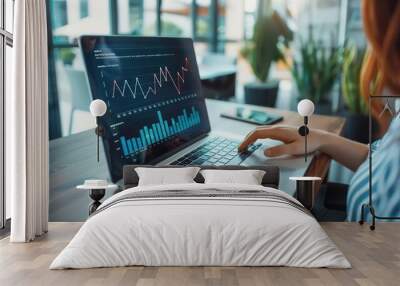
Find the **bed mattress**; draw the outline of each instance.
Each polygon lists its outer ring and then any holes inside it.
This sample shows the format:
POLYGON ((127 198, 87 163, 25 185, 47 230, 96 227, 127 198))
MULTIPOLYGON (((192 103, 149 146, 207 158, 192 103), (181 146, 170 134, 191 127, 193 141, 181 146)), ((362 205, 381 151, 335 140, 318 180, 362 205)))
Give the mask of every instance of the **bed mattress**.
POLYGON ((50 269, 110 267, 139 265, 150 266, 279 266, 348 268, 352 266, 309 212, 294 198, 279 190, 262 186, 229 184, 193 184, 137 187, 126 190, 107 199, 92 216, 90 216, 72 240, 51 264, 50 269))

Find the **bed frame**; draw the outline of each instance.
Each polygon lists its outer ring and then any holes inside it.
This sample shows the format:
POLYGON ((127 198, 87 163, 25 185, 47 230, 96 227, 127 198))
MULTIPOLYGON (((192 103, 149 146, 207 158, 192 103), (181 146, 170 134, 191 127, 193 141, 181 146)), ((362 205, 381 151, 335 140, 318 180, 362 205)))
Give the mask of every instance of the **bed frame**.
MULTIPOLYGON (((275 166, 228 166, 207 166, 197 166, 203 170, 208 169, 231 170, 262 170, 266 172, 262 180, 262 185, 267 187, 278 188, 279 186, 279 168, 275 166)), ((167 166, 160 166, 138 165, 125 165, 123 168, 123 189, 126 189, 134 187, 138 185, 139 178, 135 170, 136 167, 161 168, 165 168, 167 166)), ((200 173, 193 179, 198 183, 204 183, 204 179, 200 173)), ((168 166, 168 168, 181 168, 185 166, 168 166)))

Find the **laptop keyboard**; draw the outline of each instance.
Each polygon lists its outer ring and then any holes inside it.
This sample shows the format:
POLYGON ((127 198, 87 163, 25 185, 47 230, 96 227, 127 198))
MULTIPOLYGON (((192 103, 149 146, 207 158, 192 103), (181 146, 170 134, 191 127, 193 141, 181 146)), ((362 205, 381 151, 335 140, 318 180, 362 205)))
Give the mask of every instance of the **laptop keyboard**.
POLYGON ((173 165, 233 165, 237 165, 244 161, 248 157, 263 144, 253 144, 249 146, 247 151, 240 153, 238 153, 237 149, 240 142, 228 139, 221 137, 214 137, 209 140, 192 151, 186 154, 170 164, 173 165))

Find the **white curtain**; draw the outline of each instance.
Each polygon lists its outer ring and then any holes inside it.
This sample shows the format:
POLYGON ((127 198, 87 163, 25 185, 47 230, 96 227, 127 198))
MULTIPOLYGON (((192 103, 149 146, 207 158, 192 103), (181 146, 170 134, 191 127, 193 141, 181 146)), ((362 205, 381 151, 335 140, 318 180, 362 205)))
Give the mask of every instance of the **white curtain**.
POLYGON ((14 65, 13 74, 13 92, 11 97, 7 99, 6 124, 6 157, 8 169, 6 175, 7 187, 11 188, 11 233, 10 242, 28 242, 48 231, 48 207, 49 181, 48 176, 49 172, 48 165, 48 78, 46 5, 44 0, 17 0, 15 4, 13 61, 14 65))

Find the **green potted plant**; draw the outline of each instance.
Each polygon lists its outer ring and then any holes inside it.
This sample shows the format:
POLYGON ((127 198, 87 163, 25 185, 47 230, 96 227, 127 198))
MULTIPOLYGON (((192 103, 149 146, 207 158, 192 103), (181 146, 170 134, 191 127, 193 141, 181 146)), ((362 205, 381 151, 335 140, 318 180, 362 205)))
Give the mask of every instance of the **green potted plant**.
POLYGON ((346 123, 344 128, 343 135, 348 138, 354 140, 364 143, 368 143, 368 130, 369 122, 367 105, 365 100, 362 96, 360 90, 360 76, 365 54, 365 49, 359 49, 353 44, 348 44, 344 50, 341 85, 342 89, 342 95, 345 105, 345 111, 343 115, 346 117, 346 123))
POLYGON ((176 37, 178 37, 182 36, 183 32, 183 31, 178 25, 173 22, 167 21, 162 21, 162 34, 165 35, 176 37))
POLYGON ((256 78, 255 82, 245 84, 244 88, 245 92, 245 103, 252 104, 270 106, 274 106, 276 101, 279 86, 279 82, 276 80, 270 80, 269 77, 270 68, 272 63, 283 58, 283 55, 278 47, 278 42, 287 47, 288 42, 292 40, 293 34, 284 20, 275 10, 269 15, 263 16, 259 16, 254 27, 253 37, 251 41, 246 43, 244 47, 241 51, 242 56, 248 61, 256 78))
POLYGON ((330 100, 329 95, 342 69, 343 48, 336 46, 333 42, 333 37, 331 46, 329 47, 323 44, 322 41, 314 39, 311 30, 307 40, 300 39, 300 44, 299 57, 293 59, 293 62, 291 66, 291 74, 299 93, 298 100, 305 99, 310 99, 316 104, 316 112, 321 113, 329 113, 330 109, 330 100))
POLYGON ((350 45, 344 49, 344 52, 342 74, 342 94, 346 107, 347 111, 353 114, 366 115, 368 114, 367 104, 361 95, 360 88, 360 76, 363 63, 365 55, 365 49, 359 49, 354 45, 350 45))
POLYGON ((63 48, 61 49, 60 50, 60 57, 62 61, 64 64, 65 65, 71 66, 72 65, 74 60, 76 56, 72 48, 63 48))

